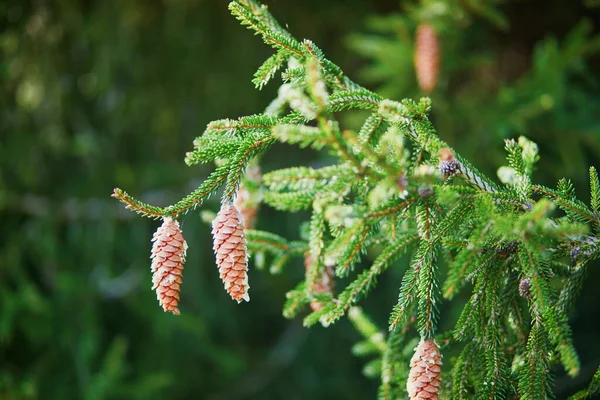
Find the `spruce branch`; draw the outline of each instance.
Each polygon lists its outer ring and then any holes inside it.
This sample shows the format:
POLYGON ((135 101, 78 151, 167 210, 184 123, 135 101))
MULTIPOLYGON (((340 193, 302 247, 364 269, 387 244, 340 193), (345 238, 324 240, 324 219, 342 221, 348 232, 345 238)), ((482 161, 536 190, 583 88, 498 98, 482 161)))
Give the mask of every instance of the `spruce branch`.
MULTIPOLYGON (((379 114, 389 122, 395 124, 404 131, 409 139, 430 154, 437 154, 441 148, 449 148, 448 145, 435 136, 435 131, 426 116, 426 112, 430 106, 429 99, 423 98, 419 104, 406 100, 401 103, 389 100, 384 100, 379 103, 379 114)), ((469 163, 459 155, 455 155, 456 159, 459 164, 461 175, 465 180, 474 186, 482 190, 492 193, 498 192, 498 189, 494 183, 478 171, 469 163)))
POLYGON ((544 323, 546 327, 550 341, 555 346, 563 366, 567 372, 572 377, 579 375, 580 365, 580 361, 573 343, 571 335, 571 329, 568 323, 568 318, 559 307, 553 306, 547 310, 544 319, 544 323))
POLYGON ((282 35, 287 36, 291 38, 291 34, 287 30, 283 29, 276 19, 272 16, 268 10, 267 6, 253 0, 237 0, 238 4, 239 3, 252 13, 256 19, 260 21, 272 30, 272 31, 277 32, 282 35))
POLYGON ((539 193, 552 200, 571 218, 576 221, 593 223, 597 227, 599 224, 598 217, 591 212, 580 200, 565 198, 565 194, 555 190, 539 185, 534 185, 533 190, 538 193, 539 193))
POLYGON ((377 277, 382 274, 386 269, 406 251, 408 247, 418 239, 418 235, 407 233, 388 245, 379 255, 375 260, 369 269, 364 271, 338 295, 335 306, 322 317, 327 324, 331 324, 343 316, 352 305, 357 303, 360 298, 365 296, 372 290, 375 285, 377 277))
POLYGON ((459 252, 454 261, 449 267, 449 272, 448 277, 444 283, 443 288, 443 297, 447 299, 451 300, 466 283, 474 278, 476 272, 484 271, 489 264, 496 261, 494 253, 489 252, 483 256, 479 253, 481 249, 478 245, 471 246, 472 243, 477 243, 476 239, 480 241, 484 238, 483 232, 476 232, 480 234, 476 237, 474 241, 469 241, 469 247, 465 248, 459 252))
POLYGON ((356 89, 354 90, 348 90, 338 91, 332 94, 329 99, 329 111, 334 112, 351 109, 355 109, 376 110, 382 98, 374 93, 364 89, 356 89))
POLYGON ((315 191, 303 190, 302 191, 284 192, 280 192, 270 191, 265 193, 262 200, 267 204, 278 210, 294 212, 297 211, 310 209, 313 203, 315 191))
POLYGON ((410 358, 416 343, 405 343, 405 337, 406 329, 398 329, 388 333, 386 348, 382 358, 381 373, 381 383, 378 391, 380 400, 392 400, 406 397, 406 380, 408 376, 408 365, 405 361, 410 358))
POLYGON ((239 186, 245 170, 250 160, 260 154, 277 141, 272 136, 261 134, 251 134, 244 139, 236 153, 232 158, 229 164, 229 170, 225 190, 223 196, 223 202, 232 202, 239 186))
POLYGON ((229 165, 225 164, 217 169, 204 181, 200 187, 178 202, 173 205, 164 208, 148 205, 132 197, 122 190, 116 188, 112 196, 126 204, 126 208, 130 209, 143 216, 156 219, 161 217, 168 216, 175 218, 200 205, 222 185, 228 177, 229 165))
POLYGON ((417 255, 419 261, 415 266, 417 274, 417 326, 420 336, 425 339, 432 339, 434 335, 439 315, 438 311, 439 291, 437 281, 437 263, 436 265, 438 246, 423 239, 426 244, 423 248, 422 253, 417 255))
POLYGON ((336 122, 320 117, 318 119, 320 128, 331 140, 329 143, 330 147, 338 153, 344 159, 354 166, 355 172, 360 174, 361 176, 365 176, 375 181, 382 177, 370 168, 366 168, 360 159, 349 147, 346 143, 342 135, 336 122))
POLYGON ((389 163, 385 158, 377 153, 368 143, 361 142, 357 136, 352 131, 346 130, 342 132, 343 139, 348 143, 353 146, 353 152, 356 154, 360 154, 373 165, 373 167, 379 174, 398 178, 403 174, 397 164, 389 163))
POLYGON ((572 272, 566 277, 565 281, 566 281, 560 293, 558 300, 558 308, 564 313, 570 312, 574 305, 577 297, 582 289, 587 270, 587 266, 577 264, 572 272))
POLYGON ((274 127, 272 134, 281 141, 293 144, 298 144, 302 148, 310 146, 318 150, 322 148, 326 145, 330 145, 333 141, 325 132, 318 128, 301 125, 284 124, 274 127))
POLYGON ((229 9, 236 18, 245 26, 255 31, 255 33, 261 35, 265 43, 277 49, 283 49, 299 57, 303 55, 300 44, 277 24, 272 21, 275 21, 265 7, 255 6, 253 11, 249 6, 256 2, 244 1, 241 5, 240 2, 233 1, 229 5, 229 9), (256 14, 252 12, 259 7, 263 12, 256 14))
POLYGON ((247 241, 247 245, 249 250, 254 253, 261 252, 267 252, 272 254, 275 258, 271 264, 269 271, 274 274, 279 273, 291 257, 301 257, 307 251, 308 247, 307 243, 302 241, 289 241, 282 237, 273 233, 259 230, 250 229, 246 229, 244 233, 247 241))
POLYGON ((459 356, 454 363, 452 374, 453 378, 452 391, 452 399, 463 400, 472 398, 472 393, 471 389, 473 384, 470 380, 472 374, 469 373, 473 366, 474 356, 477 352, 477 351, 473 342, 466 344, 459 356))
POLYGON ((376 144, 381 136, 385 131, 386 125, 383 118, 377 114, 373 113, 366 119, 360 130, 358 134, 358 141, 361 143, 368 143, 372 145, 376 144))
POLYGON ((173 205, 166 208, 166 212, 175 217, 187 212, 191 209, 195 209, 196 207, 200 206, 225 183, 229 173, 229 165, 226 164, 219 167, 212 173, 209 176, 197 189, 181 200, 173 205))
POLYGON ((389 327, 390 331, 397 329, 400 326, 405 326, 409 320, 414 304, 418 281, 418 272, 420 269, 426 256, 430 250, 431 243, 426 241, 421 241, 418 250, 413 258, 410 266, 405 273, 401 284, 399 296, 397 304, 394 307, 389 320, 389 327))
POLYGON ((343 176, 352 174, 347 166, 338 164, 317 169, 306 167, 294 167, 283 169, 273 171, 264 175, 262 180, 264 185, 268 186, 270 190, 280 192, 288 190, 291 191, 310 191, 322 189, 328 184, 330 180, 334 180, 341 179, 343 176))
POLYGON ((311 216, 309 228, 309 251, 313 261, 311 268, 306 271, 305 276, 306 287, 309 288, 313 287, 317 280, 319 269, 323 264, 323 253, 325 246, 325 242, 326 224, 323 211, 316 203, 313 206, 313 212, 311 216))
POLYGON ((219 140, 215 140, 213 137, 207 136, 203 136, 194 140, 194 150, 186 153, 185 162, 188 166, 205 163, 214 162, 217 157, 223 159, 232 157, 242 143, 242 140, 238 137, 230 136, 226 136, 219 140))
POLYGON ((270 133, 271 129, 279 123, 280 119, 271 115, 261 114, 255 114, 257 115, 246 116, 236 119, 223 119, 214 121, 209 123, 203 136, 220 135, 243 135, 247 133, 270 133))
POLYGON ((132 197, 126 192, 119 188, 115 188, 112 197, 116 198, 120 201, 125 204, 126 208, 132 210, 141 215, 145 217, 156 219, 160 218, 168 214, 163 208, 162 208, 146 204, 132 197))
POLYGON ((292 290, 287 292, 286 299, 285 303, 283 307, 283 316, 289 319, 294 318, 310 300, 306 293, 305 282, 300 282, 296 288, 292 290))
POLYGON ((366 216, 369 219, 379 219, 387 216, 391 216, 400 212, 405 211, 417 200, 414 198, 404 199, 398 198, 394 198, 376 209, 368 213, 366 216))
POLYGON ((540 398, 540 394, 544 398, 552 398, 550 387, 551 383, 551 376, 549 372, 550 365, 547 354, 543 351, 548 345, 546 336, 542 328, 540 320, 536 320, 531 329, 527 343, 527 348, 524 357, 523 365, 519 367, 519 382, 518 389, 521 399, 532 400, 540 398))
POLYGON ((550 307, 551 297, 550 277, 551 275, 549 269, 545 266, 539 250, 526 243, 522 243, 518 256, 521 267, 527 277, 529 277, 531 284, 531 294, 533 302, 533 312, 535 317, 539 318, 550 307))
POLYGON ((358 262, 361 252, 365 248, 364 245, 371 230, 371 225, 361 221, 348 228, 332 242, 325 252, 324 257, 324 263, 336 268, 336 275, 343 277, 347 276, 352 269, 355 263, 358 262))
POLYGON ((307 72, 305 66, 300 66, 298 67, 289 67, 283 72, 281 76, 284 83, 288 84, 297 85, 301 85, 304 80, 305 80, 307 76, 307 72))
POLYGON ((343 89, 358 86, 343 76, 341 68, 336 65, 325 57, 322 51, 311 41, 305 39, 302 43, 303 52, 305 56, 311 58, 318 63, 329 79, 334 81, 339 89, 343 89))
POLYGON ((600 209, 600 181, 595 167, 590 167, 589 173, 590 175, 590 181, 591 203, 591 207, 593 212, 597 214, 600 209))
MULTIPOLYGON (((262 114, 212 121, 184 158, 188 165, 216 162, 217 168, 198 189, 173 205, 162 208, 140 202, 118 188, 113 195, 129 208, 149 218, 174 218, 194 209, 223 187, 221 224, 214 230, 219 238, 219 262, 227 264, 231 246, 236 245, 234 256, 246 258, 245 242, 259 267, 268 259, 271 273, 280 273, 293 257, 304 258, 304 280, 287 293, 282 314, 290 319, 309 306, 313 311, 304 318, 304 325, 330 325, 346 315, 365 339, 354 346, 354 354, 375 356, 363 369, 367 376, 381 375, 380 397, 385 399, 406 398, 407 386, 411 396, 422 393, 421 370, 408 371, 415 345, 435 350, 436 377, 429 380, 431 396, 451 395, 455 398, 506 398, 517 394, 526 400, 551 397, 551 370, 561 365, 570 376, 578 375, 580 366, 567 316, 582 289, 588 263, 600 256, 600 182, 595 168, 590 168, 590 206, 577 199, 572 182, 561 179, 556 190, 533 184, 532 176, 539 157, 537 145, 524 137, 505 141, 508 165, 499 170, 500 185, 478 170, 439 137, 429 117, 432 104, 430 99, 391 101, 355 83, 310 40, 298 41, 272 17, 267 8, 254 0, 238 0, 228 4, 234 16, 276 50, 257 70, 252 81, 260 90, 280 72, 283 80, 276 97, 262 114), (247 188, 258 194, 255 206, 262 202, 280 211, 310 211, 310 220, 301 231, 302 240, 290 240, 270 232, 250 229, 231 208, 232 201, 247 188), (357 305, 374 289, 380 276, 414 245, 415 249, 400 283, 398 302, 390 313, 387 339, 357 305), (253 181, 244 178, 249 162, 255 163, 275 142, 327 150, 330 158, 326 167, 295 166, 272 171, 253 181), (456 359, 451 359, 453 378, 440 386, 441 358, 435 338, 442 297, 457 304, 456 293, 471 290, 454 326, 436 336, 439 343, 463 346, 456 359), (333 292, 334 275, 348 277, 358 265, 362 254, 379 251, 371 265, 359 271, 337 296, 333 292), (359 130, 345 129, 336 112, 367 110, 359 130), (566 214, 560 218, 552 215, 555 205, 566 214), (441 289, 438 283, 447 269, 441 289)), ((247 299, 247 279, 226 275, 239 273, 225 265, 223 277, 241 281, 234 292, 236 300, 247 299)), ((595 376, 589 389, 579 392, 577 399, 597 393, 600 379, 595 376)), ((419 351, 411 367, 422 367, 428 358, 419 351)))
POLYGON ((282 50, 279 50, 265 61, 258 69, 255 73, 252 82, 255 86, 259 90, 268 84, 271 79, 275 76, 278 71, 282 66, 286 60, 286 52, 282 50))
POLYGON ((486 374, 484 383, 479 391, 484 398, 505 398, 510 375, 508 368, 508 364, 503 343, 505 333, 502 323, 502 313, 496 306, 502 303, 502 299, 505 275, 506 271, 502 263, 497 263, 489 266, 487 277, 488 282, 485 291, 480 295, 484 296, 485 312, 485 323, 483 327, 483 338, 476 339, 477 343, 481 343, 481 349, 484 353, 486 374))

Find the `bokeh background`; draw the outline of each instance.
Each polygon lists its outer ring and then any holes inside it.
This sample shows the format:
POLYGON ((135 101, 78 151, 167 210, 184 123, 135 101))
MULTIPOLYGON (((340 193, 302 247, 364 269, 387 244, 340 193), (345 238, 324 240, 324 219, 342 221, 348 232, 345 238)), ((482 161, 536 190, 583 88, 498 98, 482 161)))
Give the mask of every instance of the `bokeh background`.
MULTIPOLYGON (((291 264, 281 276, 251 270, 252 302, 238 306, 222 290, 211 251, 210 228, 195 211, 181 220, 189 247, 179 317, 161 312, 150 288, 149 254, 151 234, 159 224, 130 213, 109 196, 116 185, 151 203, 168 206, 199 185, 211 170, 210 166, 187 168, 182 159, 210 120, 259 113, 276 93, 277 81, 259 92, 250 83, 253 72, 273 51, 237 23, 222 0, 5 0, 0 3, 0 399, 373 399, 379 382, 361 376, 365 361, 351 355, 351 346, 361 338, 345 320, 329 328, 303 329, 299 320, 287 321, 280 315, 286 292, 302 277, 302 263, 291 264)), ((582 199, 588 200, 587 167, 600 164, 600 1, 520 0, 491 1, 475 0, 398 1, 394 0, 267 0, 271 12, 298 38, 311 38, 356 81, 393 99, 421 96, 414 74, 412 57, 414 30, 420 21, 431 20, 441 33, 442 54, 439 87, 432 93, 433 117, 440 136, 492 177, 503 162, 503 138, 525 135, 539 143, 542 159, 534 176, 537 182, 553 186, 563 175, 573 180, 582 199)), ((593 265, 571 321, 583 368, 579 378, 569 379, 558 369, 556 397, 563 398, 587 383, 600 362, 599 296, 596 286, 600 275, 593 265)), ((364 307, 383 328, 396 298, 405 263, 401 262, 384 276, 364 307)), ((323 154, 276 145, 264 159, 263 170, 293 165, 323 163, 323 154)), ((263 208, 258 226, 295 239, 304 214, 287 215, 263 208)), ((450 329, 460 309, 450 305, 442 310, 442 326, 450 329)), ((344 116, 348 128, 356 128, 362 115, 344 116)), ((204 208, 217 210, 217 197, 204 208)))

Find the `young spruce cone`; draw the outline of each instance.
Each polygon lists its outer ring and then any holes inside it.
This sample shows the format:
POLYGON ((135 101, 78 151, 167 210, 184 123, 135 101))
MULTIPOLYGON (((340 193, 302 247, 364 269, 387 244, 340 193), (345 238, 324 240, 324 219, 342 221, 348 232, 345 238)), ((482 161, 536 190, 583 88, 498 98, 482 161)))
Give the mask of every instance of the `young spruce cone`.
POLYGON ((177 307, 179 299, 179 293, 182 280, 183 267, 186 255, 187 245, 184 239, 178 221, 166 216, 163 223, 154 234, 152 239, 153 243, 151 255, 151 272, 154 274, 152 280, 153 284, 152 289, 156 290, 157 298, 164 311, 179 315, 180 311, 177 307))
POLYGON ((416 33, 414 59, 415 69, 419 85, 422 90, 426 92, 431 92, 436 87, 439 68, 439 38, 433 26, 423 23, 418 26, 416 33))
POLYGON ((242 300, 249 301, 248 289, 249 289, 247 273, 248 263, 246 244, 243 225, 241 216, 237 209, 231 204, 223 204, 219 212, 213 222, 213 247, 216 257, 216 262, 219 269, 220 277, 224 283, 224 287, 233 299, 240 303, 242 300))
POLYGON ((456 159, 453 152, 449 148, 445 147, 439 150, 440 161, 438 167, 444 178, 450 177, 460 173, 460 163, 456 159))
POLYGON ((438 400, 438 392, 440 387, 441 377, 441 354, 437 345, 433 340, 421 340, 410 362, 410 371, 407 383, 407 389, 410 400, 419 400, 423 399, 438 400))
MULTIPOLYGON (((333 295, 333 293, 335 282, 334 278, 335 274, 331 265, 326 265, 317 280, 312 286, 311 291, 316 294, 324 293, 333 295)), ((313 311, 317 311, 326 305, 322 302, 316 300, 312 300, 310 306, 313 311)), ((308 272, 314 260, 311 254, 307 253, 305 256, 305 267, 308 272)))

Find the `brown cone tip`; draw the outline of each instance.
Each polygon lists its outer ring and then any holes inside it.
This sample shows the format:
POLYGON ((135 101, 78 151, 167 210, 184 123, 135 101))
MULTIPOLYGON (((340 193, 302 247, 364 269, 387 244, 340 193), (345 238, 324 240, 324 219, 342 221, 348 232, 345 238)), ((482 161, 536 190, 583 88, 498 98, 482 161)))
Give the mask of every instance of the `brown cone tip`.
POLYGON ((441 377, 441 367, 442 363, 441 356, 438 345, 432 340, 421 340, 410 362, 410 371, 407 383, 407 389, 410 400, 418 400, 423 399, 438 400, 441 377))
POLYGON ((417 78, 420 88, 426 92, 431 92, 436 87, 439 68, 439 58, 440 54, 439 43, 439 37, 434 27, 425 23, 423 23, 418 26, 416 33, 415 46, 414 61, 417 78))
POLYGON ((455 157, 453 152, 450 148, 446 147, 439 149, 439 154, 440 160, 445 161, 451 161, 455 160, 455 157))
POLYGON ((247 252, 242 217, 236 208, 231 204, 223 204, 219 212, 213 222, 213 249, 215 253, 217 265, 219 269, 220 277, 224 284, 225 288, 232 298, 239 303, 243 300, 249 301, 249 296, 248 291, 249 287, 247 274, 248 264, 247 252))
POLYGON ((153 274, 152 280, 153 284, 152 289, 156 291, 157 298, 164 311, 179 315, 180 311, 177 307, 180 298, 179 295, 182 278, 183 266, 185 261, 187 246, 182 234, 178 221, 174 220, 170 217, 166 217, 161 225, 154 234, 152 239, 153 243, 151 255, 151 271, 153 274))

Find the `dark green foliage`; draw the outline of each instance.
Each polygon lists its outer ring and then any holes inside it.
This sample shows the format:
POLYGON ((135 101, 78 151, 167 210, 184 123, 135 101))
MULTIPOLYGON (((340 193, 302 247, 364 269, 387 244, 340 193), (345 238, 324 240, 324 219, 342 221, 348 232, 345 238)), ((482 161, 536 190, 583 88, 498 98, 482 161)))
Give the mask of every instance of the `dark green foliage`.
POLYGON ((520 398, 530 400, 542 398, 553 398, 551 391, 551 384, 550 363, 547 356, 543 354, 545 349, 549 345, 547 337, 541 328, 539 320, 536 319, 531 328, 524 353, 520 357, 519 363, 517 366, 517 371, 519 378, 519 392, 520 398))

